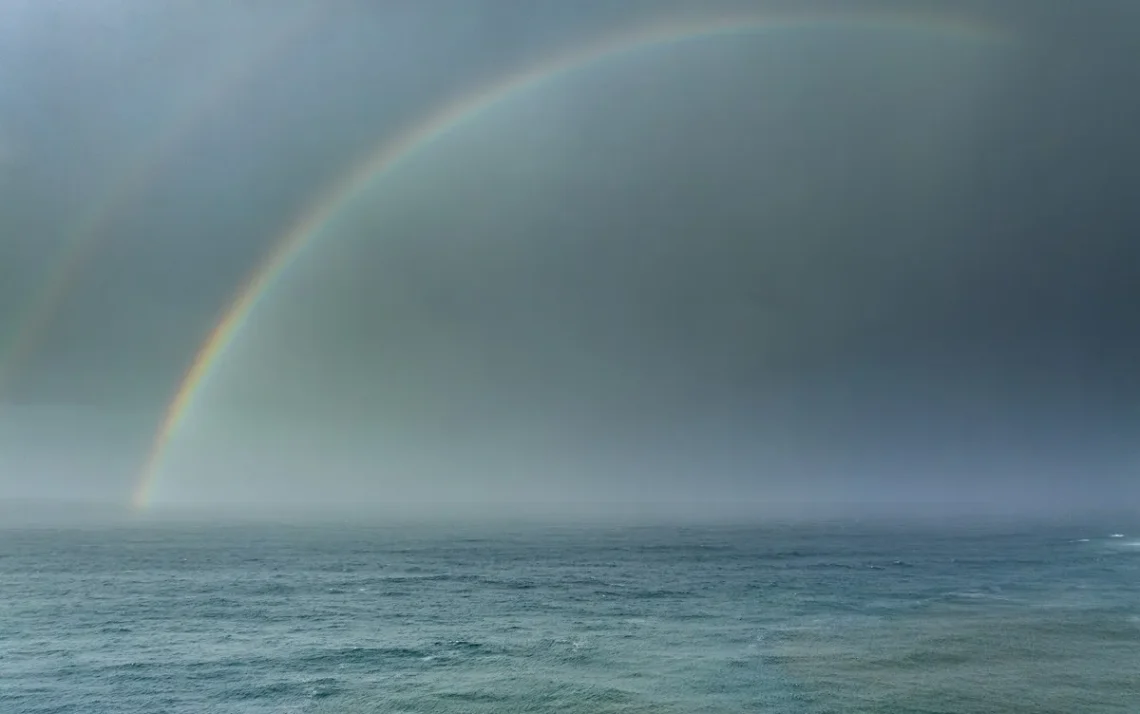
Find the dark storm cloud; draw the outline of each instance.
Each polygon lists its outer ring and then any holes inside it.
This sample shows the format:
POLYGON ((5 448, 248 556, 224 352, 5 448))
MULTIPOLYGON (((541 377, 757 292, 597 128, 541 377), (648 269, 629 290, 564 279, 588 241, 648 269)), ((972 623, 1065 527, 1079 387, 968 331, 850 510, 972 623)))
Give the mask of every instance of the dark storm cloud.
MULTIPOLYGON (((179 452, 183 473, 211 472, 186 492, 206 499, 261 495, 272 482, 284 501, 312 498, 316 471, 331 498, 515 498, 946 500, 996 499, 1014 506, 1111 499, 1128 487, 1139 384, 1131 367, 1140 353, 1130 317, 1137 307, 1136 181, 1140 103, 1127 88, 1137 58, 1124 7, 1096 4, 1085 11, 978 6, 1020 37, 1016 48, 992 51, 931 37, 822 42, 805 34, 643 53, 517 103, 414 162, 298 264, 244 333, 194 416, 205 436, 179 452)), ((111 230, 9 398, 23 405, 82 403, 117 409, 116 450, 76 436, 73 453, 118 474, 135 457, 196 348, 246 275, 307 200, 380 137, 405 127, 444 97, 631 18, 666 11, 660 4, 481 3, 447 14, 427 6, 338 5, 330 22, 195 134, 111 230)), ((113 51, 83 42, 57 57, 63 21, 38 44, 26 39, 15 112, 0 117, 29 172, 16 210, 6 213, 4 241, 3 326, 12 324, 67 221, 137 138, 149 135, 193 74, 195 47, 219 21, 186 10, 199 24, 180 34, 161 15, 103 30, 102 41, 149 35, 113 51)), ((9 413, 28 433, 5 444, 32 443, 50 430, 50 419, 9 413)), ((66 458, 34 459, 27 447, 18 468, 60 473, 66 458)), ((248 8, 228 41, 239 43, 264 17, 248 8)), ((57 436, 42 448, 66 451, 72 440, 57 436)), ((98 434, 94 416, 74 433, 98 434)), ((100 477, 121 488, 130 476, 100 477)))

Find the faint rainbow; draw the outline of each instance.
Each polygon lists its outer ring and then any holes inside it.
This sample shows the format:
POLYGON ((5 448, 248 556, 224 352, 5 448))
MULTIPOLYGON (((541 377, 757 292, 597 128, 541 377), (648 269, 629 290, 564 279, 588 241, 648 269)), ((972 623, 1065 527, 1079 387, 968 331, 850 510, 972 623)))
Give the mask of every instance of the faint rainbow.
POLYGON ((184 140, 230 98, 279 58, 312 28, 318 24, 320 3, 311 3, 279 23, 264 41, 257 43, 236 66, 230 66, 214 81, 205 83, 199 95, 187 102, 191 110, 178 116, 151 140, 145 143, 126 164, 118 179, 107 182, 104 190, 65 232, 64 244, 39 290, 31 297, 25 316, 14 329, 5 355, 0 344, 0 394, 25 361, 35 353, 68 293, 106 230, 147 188, 151 179, 175 153, 184 140))
POLYGON ((423 147, 505 99, 557 77, 629 51, 675 41, 720 34, 740 34, 833 26, 838 29, 905 30, 957 37, 990 44, 1001 44, 1010 38, 996 27, 960 16, 893 14, 872 16, 837 13, 734 17, 653 23, 582 46, 478 88, 446 103, 394 138, 384 141, 306 208, 277 242, 267 258, 255 269, 196 353, 161 421, 131 499, 132 506, 142 510, 150 505, 168 444, 193 405, 195 398, 220 358, 268 290, 304 248, 320 234, 330 221, 371 183, 423 147))

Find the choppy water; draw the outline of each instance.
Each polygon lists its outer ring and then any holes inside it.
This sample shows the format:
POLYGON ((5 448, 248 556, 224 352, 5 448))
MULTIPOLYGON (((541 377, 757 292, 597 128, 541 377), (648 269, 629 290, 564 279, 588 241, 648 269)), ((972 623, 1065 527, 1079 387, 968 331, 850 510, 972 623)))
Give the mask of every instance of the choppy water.
POLYGON ((539 528, 193 527, 0 531, 0 707, 4 713, 517 712, 1140 712, 1140 539, 1111 527, 927 529, 838 526, 747 528, 539 528))

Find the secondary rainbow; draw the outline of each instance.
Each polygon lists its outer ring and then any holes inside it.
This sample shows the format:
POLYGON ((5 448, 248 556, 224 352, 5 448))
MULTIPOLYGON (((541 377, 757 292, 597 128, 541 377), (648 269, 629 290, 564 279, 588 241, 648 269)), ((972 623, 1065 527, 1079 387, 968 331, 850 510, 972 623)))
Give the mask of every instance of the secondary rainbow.
POLYGON ((196 354, 165 413, 131 498, 132 506, 143 510, 151 504, 167 448, 217 363, 271 287, 336 216, 371 183, 432 142, 505 99, 570 72, 636 49, 705 36, 766 32, 827 27, 898 30, 950 36, 987 44, 1002 44, 1010 39, 995 27, 958 16, 894 14, 872 16, 831 13, 735 17, 659 22, 634 28, 562 54, 463 95, 447 103, 395 138, 385 141, 308 206, 276 243, 268 258, 255 269, 196 354))
POLYGON ((64 245, 38 290, 30 299, 24 318, 17 323, 5 354, 0 342, 0 394, 15 373, 38 348, 52 321, 103 235, 113 223, 146 189, 152 178, 176 152, 177 148, 208 118, 239 90, 263 72, 318 23, 320 3, 312 3, 286 18, 262 41, 251 47, 240 61, 231 65, 187 102, 190 110, 179 115, 126 162, 117 179, 106 182, 106 188, 66 231, 64 245))

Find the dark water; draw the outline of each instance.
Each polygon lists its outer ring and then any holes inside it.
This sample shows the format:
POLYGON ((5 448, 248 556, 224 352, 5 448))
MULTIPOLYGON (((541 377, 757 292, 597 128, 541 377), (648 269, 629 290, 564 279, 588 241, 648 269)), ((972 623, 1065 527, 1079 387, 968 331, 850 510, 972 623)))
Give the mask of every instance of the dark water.
POLYGON ((9 713, 499 712, 1140 712, 1140 537, 1110 537, 1121 526, 888 528, 831 525, 778 528, 568 528, 194 527, 0 530, 0 711, 9 713))

